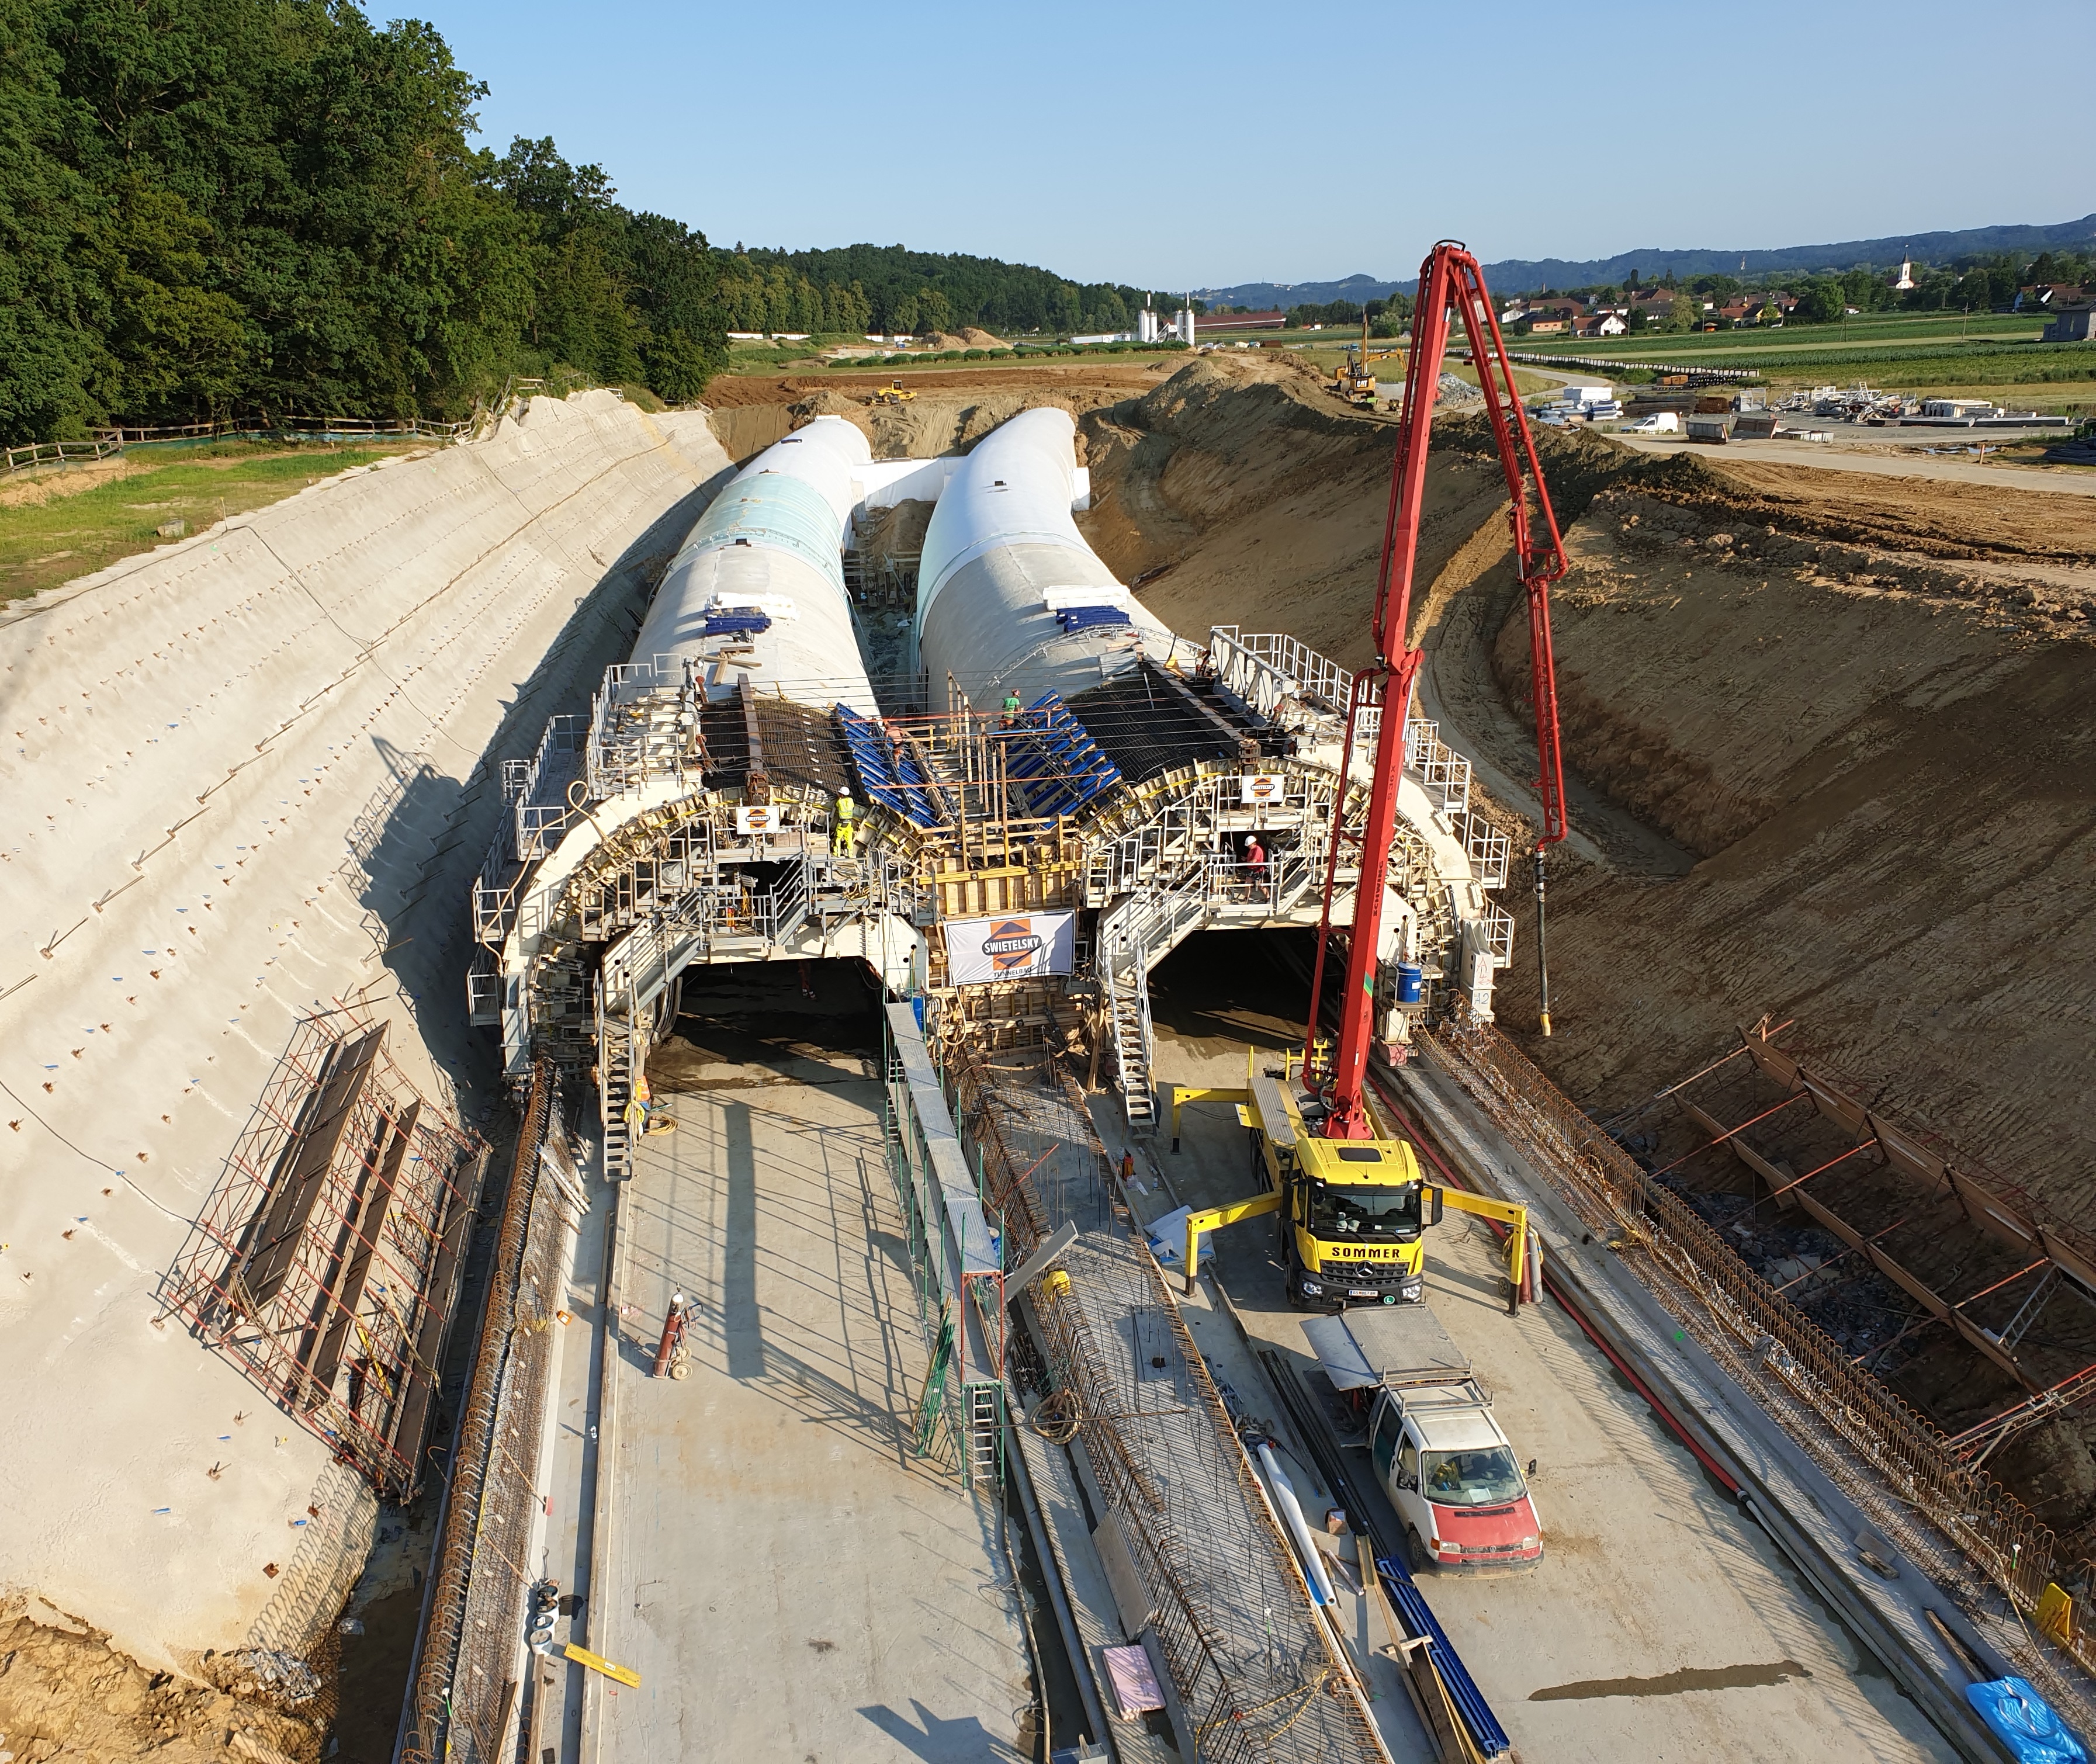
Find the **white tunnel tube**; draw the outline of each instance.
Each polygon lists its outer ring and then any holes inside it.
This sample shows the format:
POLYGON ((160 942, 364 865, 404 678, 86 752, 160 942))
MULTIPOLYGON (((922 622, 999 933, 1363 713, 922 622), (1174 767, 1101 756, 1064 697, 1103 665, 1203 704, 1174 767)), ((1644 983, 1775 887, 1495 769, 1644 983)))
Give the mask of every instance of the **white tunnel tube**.
POLYGON ((635 662, 692 659, 710 697, 731 694, 745 673, 760 692, 824 708, 840 701, 867 715, 877 710, 854 631, 841 565, 842 535, 858 493, 854 478, 871 456, 863 432, 841 417, 821 417, 763 452, 727 484, 692 529, 664 575, 631 652, 635 662), (771 623, 758 633, 704 634, 710 614, 765 613, 771 623))
POLYGON ((931 517, 920 561, 917 617, 918 654, 934 707, 948 707, 948 675, 979 710, 991 710, 1011 692, 1029 705, 1051 688, 1068 699, 1135 664, 1138 650, 1161 659, 1169 652, 1173 634, 1139 605, 1087 544, 1072 517, 1075 472, 1074 420, 1060 408, 1023 412, 992 432, 959 464, 931 517), (1132 622, 1064 632, 1059 614, 1065 608, 1119 607, 1132 622))
POLYGON ((1278 1509, 1303 1559, 1303 1569, 1315 1602, 1322 1606, 1334 1604, 1335 1594, 1320 1552, 1317 1549, 1292 1485, 1281 1469, 1270 1445, 1262 1440, 1258 1447, 1258 1456, 1278 1509))

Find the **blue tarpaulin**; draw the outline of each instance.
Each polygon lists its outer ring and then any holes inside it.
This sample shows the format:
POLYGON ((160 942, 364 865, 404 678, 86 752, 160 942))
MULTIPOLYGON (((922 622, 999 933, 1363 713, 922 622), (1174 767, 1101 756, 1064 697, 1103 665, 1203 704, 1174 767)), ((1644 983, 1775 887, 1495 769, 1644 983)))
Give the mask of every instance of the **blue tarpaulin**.
POLYGON ((2086 1764, 2089 1755, 2081 1742, 2027 1681, 2011 1676, 1969 1685, 1965 1693, 1968 1701, 2020 1764, 2086 1764))

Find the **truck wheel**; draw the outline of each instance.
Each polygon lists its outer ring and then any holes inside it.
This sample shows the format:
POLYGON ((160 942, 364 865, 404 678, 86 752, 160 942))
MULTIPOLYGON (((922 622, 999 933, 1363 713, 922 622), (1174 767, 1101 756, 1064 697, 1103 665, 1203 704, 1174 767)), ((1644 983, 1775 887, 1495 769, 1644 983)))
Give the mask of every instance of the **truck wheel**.
POLYGON ((1407 1530, 1407 1552, 1410 1565, 1415 1572, 1425 1571, 1434 1566, 1434 1560, 1415 1528, 1408 1526, 1407 1530))

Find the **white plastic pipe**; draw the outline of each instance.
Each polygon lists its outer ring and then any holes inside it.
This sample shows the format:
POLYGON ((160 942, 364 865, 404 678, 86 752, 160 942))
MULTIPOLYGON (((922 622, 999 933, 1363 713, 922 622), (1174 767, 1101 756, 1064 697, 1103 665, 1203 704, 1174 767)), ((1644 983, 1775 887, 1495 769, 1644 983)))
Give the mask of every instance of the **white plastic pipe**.
POLYGON ((1269 1444, 1263 1440, 1257 1448, 1260 1461, 1273 1494, 1275 1503, 1292 1535, 1303 1561, 1314 1601, 1322 1607, 1334 1604, 1336 1596, 1320 1552, 1317 1548, 1292 1485, 1281 1469, 1269 1444))

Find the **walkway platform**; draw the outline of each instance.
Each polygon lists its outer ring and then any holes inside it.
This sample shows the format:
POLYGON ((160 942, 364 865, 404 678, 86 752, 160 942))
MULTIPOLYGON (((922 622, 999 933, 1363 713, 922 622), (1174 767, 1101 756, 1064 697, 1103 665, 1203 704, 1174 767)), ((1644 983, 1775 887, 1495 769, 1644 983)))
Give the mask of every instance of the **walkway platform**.
POLYGON ((621 1344, 615 1364, 608 1528, 587 1645, 641 1675, 638 1689, 603 1682, 593 1724, 602 1764, 766 1759, 843 1761, 1017 1759, 1018 1725, 1033 1698, 1024 1640, 992 1506, 963 1493, 950 1468, 912 1456, 912 1411, 928 1364, 901 1218, 882 1152, 881 1088, 862 1056, 779 1054, 764 1063, 730 1067, 701 1088, 662 1098, 680 1123, 675 1133, 640 1139, 620 1205, 621 1344), (690 1304, 688 1377, 652 1378, 655 1341, 672 1293, 690 1304))

